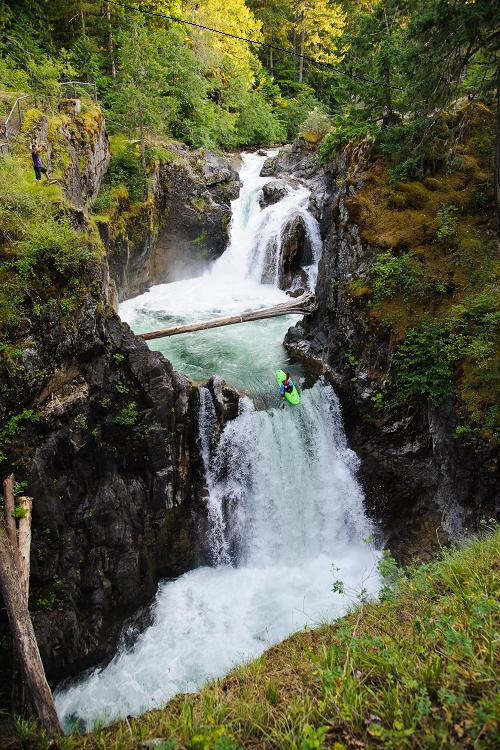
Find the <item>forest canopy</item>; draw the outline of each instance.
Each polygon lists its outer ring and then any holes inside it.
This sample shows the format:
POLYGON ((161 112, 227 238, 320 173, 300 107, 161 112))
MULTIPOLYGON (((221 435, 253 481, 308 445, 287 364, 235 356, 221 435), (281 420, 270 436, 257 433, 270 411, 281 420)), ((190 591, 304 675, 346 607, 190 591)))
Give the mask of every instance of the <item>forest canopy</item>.
MULTIPOLYGON (((156 134, 185 141, 188 145, 226 149, 283 142, 294 138, 311 112, 326 139, 322 152, 325 159, 344 141, 358 134, 385 132, 381 146, 400 167, 400 177, 415 176, 425 168, 426 148, 435 135, 435 113, 460 96, 493 100, 498 84, 499 40, 498 7, 494 0, 285 0, 133 0, 123 3, 150 12, 141 13, 119 4, 95 0, 0 0, 0 87, 3 92, 52 92, 61 80, 75 79, 96 82, 99 99, 111 125, 127 127, 141 123, 156 134), (161 18, 161 13, 263 43, 262 46, 161 18)), ((3 94, 5 110, 10 99, 3 94)))

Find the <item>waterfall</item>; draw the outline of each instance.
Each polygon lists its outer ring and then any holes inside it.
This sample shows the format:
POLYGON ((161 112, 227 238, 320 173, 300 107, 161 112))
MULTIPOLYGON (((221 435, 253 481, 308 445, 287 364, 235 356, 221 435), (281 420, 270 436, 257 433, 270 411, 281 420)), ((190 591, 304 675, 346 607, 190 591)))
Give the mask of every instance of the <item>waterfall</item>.
MULTIPOLYGON (((378 588, 377 553, 362 540, 371 535, 371 525, 364 513, 362 492, 356 479, 358 460, 346 443, 338 400, 332 388, 322 379, 302 393, 301 406, 282 409, 273 373, 279 366, 290 369, 299 384, 302 371, 298 363, 290 363, 281 342, 286 329, 298 316, 293 316, 191 334, 153 343, 180 369, 198 379, 208 379, 215 371, 250 394, 240 400, 240 415, 226 424, 214 441, 216 414, 210 390, 200 387, 199 445, 205 473, 208 532, 213 565, 189 572, 172 581, 161 582, 154 604, 152 625, 140 635, 131 647, 122 646, 109 664, 56 691, 57 712, 67 727, 77 720, 87 726, 161 706, 176 693, 196 690, 208 679, 219 676, 306 625, 312 626, 345 612, 346 600, 331 591, 333 580, 340 577, 349 589, 374 593, 378 588)), ((243 156, 241 195, 234 203, 228 250, 203 277, 158 286, 121 306, 120 315, 138 331, 169 323, 198 320, 287 299, 285 293, 260 279, 272 269, 276 280, 277 253, 284 227, 293 215, 303 216, 314 256, 307 275, 313 285, 320 251, 318 224, 307 211, 308 194, 306 188, 291 188, 279 202, 261 210, 258 195, 267 179, 259 176, 264 157, 249 153, 243 156)))
MULTIPOLYGON (((232 215, 229 247, 208 273, 211 277, 230 276, 254 280, 258 283, 265 281, 278 285, 279 262, 284 229, 295 217, 300 217, 303 221, 312 250, 312 263, 304 268, 311 288, 315 285, 322 244, 318 222, 308 210, 310 192, 306 187, 300 186, 296 188, 289 186, 283 198, 276 203, 261 209, 259 203, 263 185, 277 179, 259 176, 263 158, 256 154, 247 155, 242 173, 243 186, 239 196, 232 204, 232 215)), ((278 152, 268 152, 272 156, 278 152)))

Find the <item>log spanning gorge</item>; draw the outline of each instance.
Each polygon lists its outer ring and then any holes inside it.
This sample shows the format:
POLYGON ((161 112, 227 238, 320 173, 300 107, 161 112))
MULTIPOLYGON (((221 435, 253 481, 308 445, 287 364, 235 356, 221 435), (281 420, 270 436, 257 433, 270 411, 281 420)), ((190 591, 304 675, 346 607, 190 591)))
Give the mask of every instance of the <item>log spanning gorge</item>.
MULTIPOLYGON (((218 430, 216 409, 210 389, 201 385, 198 424, 198 444, 205 476, 205 498, 211 563, 160 584, 153 607, 152 623, 131 643, 123 644, 109 663, 61 686, 56 693, 57 711, 66 727, 104 722, 160 706, 177 693, 196 690, 208 679, 224 675, 234 666, 263 652, 266 648, 306 625, 312 626, 342 613, 346 599, 331 591, 334 578, 341 578, 349 589, 377 591, 376 552, 364 541, 373 531, 364 511, 362 491, 356 477, 358 458, 346 443, 337 396, 325 380, 308 377, 303 365, 291 361, 282 343, 286 330, 299 319, 297 313, 151 341, 150 347, 162 352, 179 371, 202 383, 216 373, 241 392, 238 415, 218 430), (289 369, 302 392, 301 406, 281 409, 274 373, 277 368, 289 369)), ((292 219, 301 217, 310 251, 295 284, 313 292, 322 246, 318 224, 308 209, 309 193, 306 187, 290 185, 278 201, 266 206, 262 200, 262 188, 271 179, 259 176, 266 156, 245 153, 242 158, 240 195, 233 203, 228 247, 203 275, 156 286, 146 293, 121 303, 120 315, 138 334, 280 305, 291 301, 282 288, 282 235, 292 219)))

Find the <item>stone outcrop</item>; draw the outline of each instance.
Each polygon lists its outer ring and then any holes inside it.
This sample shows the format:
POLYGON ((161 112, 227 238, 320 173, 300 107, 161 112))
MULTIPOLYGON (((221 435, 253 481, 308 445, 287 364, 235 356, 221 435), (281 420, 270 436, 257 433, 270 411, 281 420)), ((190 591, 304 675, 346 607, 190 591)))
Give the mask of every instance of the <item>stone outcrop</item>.
POLYGON ((259 200, 259 203, 262 208, 272 205, 280 201, 288 193, 288 183, 284 180, 274 180, 264 185, 262 189, 262 195, 259 200))
POLYGON ((144 292, 154 284, 163 283, 201 272, 210 261, 220 256, 226 247, 231 211, 230 203, 239 195, 239 179, 228 159, 204 150, 192 152, 182 145, 170 145, 171 160, 158 165, 151 176, 151 201, 130 212, 119 228, 103 222, 99 226, 101 236, 108 250, 110 272, 115 283, 120 301, 144 292))
POLYGON ((49 172, 53 174, 57 158, 61 159, 62 152, 66 164, 61 182, 65 196, 75 209, 86 209, 98 193, 109 163, 109 150, 104 118, 99 108, 95 106, 89 106, 89 110, 84 113, 73 109, 62 117, 59 128, 49 134, 49 121, 44 115, 33 125, 28 134, 31 139, 44 147, 42 156, 46 161, 49 172))
POLYGON ((198 563, 196 516, 205 512, 196 502, 195 484, 202 481, 196 444, 197 392, 159 353, 153 352, 116 317, 102 308, 102 293, 94 293, 73 315, 70 323, 47 313, 33 336, 34 346, 23 353, 23 378, 6 370, 0 374, 10 396, 2 401, 8 413, 22 405, 37 415, 21 442, 9 445, 9 460, 19 478, 27 479, 29 494, 34 497, 31 590, 30 606, 45 667, 51 680, 61 678, 111 655, 124 620, 153 598, 159 578, 176 576, 198 563))
POLYGON ((306 226, 302 217, 298 214, 287 224, 282 232, 279 265, 279 287, 282 289, 290 289, 300 286, 304 287, 307 286, 307 279, 302 267, 311 263, 313 259, 312 253, 312 249, 308 235, 306 226))

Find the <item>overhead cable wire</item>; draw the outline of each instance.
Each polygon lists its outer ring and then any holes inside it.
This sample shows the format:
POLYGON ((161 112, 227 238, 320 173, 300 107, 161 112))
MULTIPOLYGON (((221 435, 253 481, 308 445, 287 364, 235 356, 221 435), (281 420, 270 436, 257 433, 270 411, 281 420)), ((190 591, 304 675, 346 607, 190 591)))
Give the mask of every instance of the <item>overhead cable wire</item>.
POLYGON ((191 21, 147 9, 134 6, 115 0, 107 0, 111 4, 129 10, 135 11, 147 15, 162 18, 167 20, 201 29, 224 36, 277 51, 300 58, 317 66, 329 69, 338 74, 367 83, 385 88, 406 92, 407 89, 342 70, 329 63, 320 61, 316 59, 285 48, 268 43, 244 37, 191 21))

